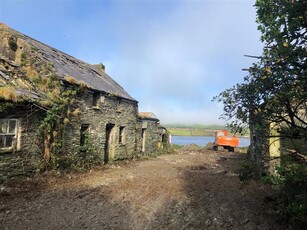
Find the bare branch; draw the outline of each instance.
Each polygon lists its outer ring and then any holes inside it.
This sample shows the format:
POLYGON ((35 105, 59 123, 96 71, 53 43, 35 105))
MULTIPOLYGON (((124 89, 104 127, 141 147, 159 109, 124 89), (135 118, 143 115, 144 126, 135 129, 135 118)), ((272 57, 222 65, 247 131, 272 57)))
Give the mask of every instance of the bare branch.
POLYGON ((305 162, 307 162, 307 156, 304 155, 300 153, 293 149, 287 149, 287 151, 288 151, 292 154, 296 156, 301 160, 305 162))
POLYGON ((249 55, 243 55, 246 57, 252 58, 261 59, 263 57, 259 56, 249 55))

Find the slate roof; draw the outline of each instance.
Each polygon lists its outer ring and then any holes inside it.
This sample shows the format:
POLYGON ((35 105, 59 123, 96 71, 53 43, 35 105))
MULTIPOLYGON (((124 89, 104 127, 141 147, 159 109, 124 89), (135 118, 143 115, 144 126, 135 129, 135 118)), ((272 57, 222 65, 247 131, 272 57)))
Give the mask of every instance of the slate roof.
POLYGON ((154 113, 150 112, 139 112, 138 115, 141 119, 147 119, 152 120, 159 121, 159 120, 154 113))
POLYGON ((18 38, 19 37, 32 45, 37 48, 37 50, 46 61, 53 63, 55 72, 60 79, 64 81, 65 75, 74 78, 78 82, 82 82, 95 91, 109 93, 115 96, 133 101, 137 101, 132 97, 115 81, 107 74, 96 66, 87 63, 56 49, 34 39, 10 28, 7 28, 15 32, 13 34, 18 34, 18 38))
POLYGON ((45 98, 47 97, 45 93, 38 89, 33 82, 31 82, 20 68, 20 67, 0 54, 0 65, 3 64, 7 66, 10 66, 9 70, 4 71, 0 69, 0 86, 6 85, 7 86, 13 86, 17 95, 20 96, 31 99, 40 99, 45 98))

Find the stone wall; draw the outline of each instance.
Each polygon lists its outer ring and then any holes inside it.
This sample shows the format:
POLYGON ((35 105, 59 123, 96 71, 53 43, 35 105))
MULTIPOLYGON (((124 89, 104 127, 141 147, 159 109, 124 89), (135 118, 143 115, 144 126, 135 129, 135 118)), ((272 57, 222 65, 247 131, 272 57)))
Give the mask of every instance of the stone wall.
POLYGON ((93 105, 93 92, 88 91, 79 99, 80 103, 76 105, 80 110, 81 112, 76 120, 72 121, 66 128, 64 140, 65 152, 72 154, 78 154, 80 150, 81 138, 81 125, 88 125, 89 143, 101 157, 101 159, 106 159, 105 155, 108 154, 109 161, 132 157, 136 151, 135 142, 136 144, 137 120, 137 102, 118 98, 114 96, 110 96, 101 94, 96 105, 93 105), (112 152, 107 153, 105 148, 109 140, 109 148, 112 152), (107 138, 107 127, 109 127, 111 133, 110 138, 107 138), (120 133, 121 129, 123 133, 123 139, 120 144, 120 133))
POLYGON ((18 134, 14 150, 10 151, 5 151, 0 152, 0 178, 4 179, 10 177, 22 175, 27 175, 33 173, 37 171, 43 159, 42 151, 38 147, 38 146, 35 142, 35 137, 41 120, 42 120, 44 113, 35 106, 27 105, 22 106, 18 106, 13 110, 9 110, 5 112, 0 113, 0 119, 16 119, 19 121, 18 134))
POLYGON ((138 139, 140 139, 136 142, 138 143, 138 151, 139 151, 144 155, 151 155, 157 153, 158 151, 162 151, 162 149, 167 150, 169 146, 169 135, 165 129, 159 125, 158 120, 156 121, 148 119, 141 119, 140 123, 139 124, 138 139))
POLYGON ((266 172, 268 171, 268 167, 269 167, 268 163, 270 158, 269 151, 269 126, 270 125, 265 122, 259 123, 259 118, 255 116, 256 117, 250 118, 250 136, 249 157, 250 159, 255 165, 256 166, 254 174, 260 177, 266 172))
MULTIPOLYGON (((141 155, 147 155, 154 154, 166 145, 162 143, 163 135, 167 136, 164 140, 168 140, 168 136, 164 129, 160 127, 157 121, 145 120, 140 120, 138 116, 138 106, 136 101, 132 101, 105 94, 96 95, 91 91, 85 91, 80 97, 75 99, 76 103, 70 108, 70 111, 79 110, 78 115, 73 118, 70 118, 64 129, 63 133, 61 137, 62 145, 58 152, 58 156, 77 161, 81 155, 88 154, 81 151, 88 147, 93 152, 98 155, 101 163, 130 158, 141 155), (81 143, 85 131, 87 135, 87 139, 86 143, 81 143)), ((45 112, 32 105, 28 105, 0 114, 0 118, 14 118, 19 119, 20 123, 19 132, 19 148, 12 152, 0 153, 0 178, 10 177, 20 175, 24 175, 38 171, 44 162, 43 151, 43 143, 38 143, 37 140, 38 129, 45 115, 45 112)))

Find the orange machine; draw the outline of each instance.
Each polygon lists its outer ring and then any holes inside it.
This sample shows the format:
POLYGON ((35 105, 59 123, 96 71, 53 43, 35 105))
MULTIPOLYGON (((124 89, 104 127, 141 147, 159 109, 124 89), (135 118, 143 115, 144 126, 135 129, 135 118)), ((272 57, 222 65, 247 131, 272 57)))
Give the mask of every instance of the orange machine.
POLYGON ((215 141, 213 145, 213 149, 215 150, 219 150, 226 149, 229 151, 235 151, 239 150, 237 148, 239 144, 239 140, 238 138, 233 136, 233 137, 228 136, 228 131, 226 130, 216 130, 215 135, 215 141))

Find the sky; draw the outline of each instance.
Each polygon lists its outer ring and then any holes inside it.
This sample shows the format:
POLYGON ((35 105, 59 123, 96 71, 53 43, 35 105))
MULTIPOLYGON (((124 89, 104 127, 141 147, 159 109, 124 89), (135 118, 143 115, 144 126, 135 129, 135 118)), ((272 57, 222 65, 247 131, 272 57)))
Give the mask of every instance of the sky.
POLYGON ((134 98, 139 102, 139 111, 155 113, 162 124, 200 124, 204 125, 219 124, 225 124, 224 120, 218 119, 223 111, 222 105, 211 101, 214 96, 238 83, 242 82, 246 73, 241 69, 250 67, 254 60, 243 55, 261 55, 263 45, 260 41, 261 34, 257 29, 254 0, 0 0, 0 21, 14 29, 86 62, 93 64, 102 63, 106 66, 106 72, 116 81, 134 98))

